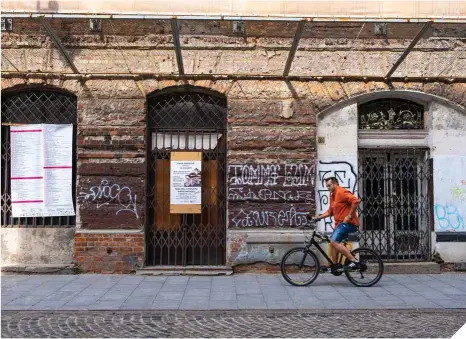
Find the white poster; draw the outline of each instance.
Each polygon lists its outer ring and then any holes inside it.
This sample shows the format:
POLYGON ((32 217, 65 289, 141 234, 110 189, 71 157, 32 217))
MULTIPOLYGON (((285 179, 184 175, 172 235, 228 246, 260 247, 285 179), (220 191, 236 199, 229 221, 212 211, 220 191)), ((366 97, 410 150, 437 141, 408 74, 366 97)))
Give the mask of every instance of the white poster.
POLYGON ((201 205, 201 161, 189 160, 187 161, 171 161, 171 168, 170 185, 171 189, 170 194, 170 205, 201 205))
POLYGON ((12 217, 63 216, 75 215, 72 198, 72 163, 73 129, 72 125, 37 124, 33 125, 12 126, 10 130, 11 140, 11 191, 12 217))
POLYGON ((29 217, 42 216, 44 200, 43 192, 44 188, 43 159, 43 134, 42 125, 11 126, 10 131, 11 177, 11 193, 12 217, 29 217))
POLYGON ((44 151, 44 177, 45 181, 44 188, 44 216, 65 216, 74 215, 74 210, 72 196, 72 167, 73 137, 73 125, 60 125, 44 124, 43 129, 44 133, 43 137, 44 151))

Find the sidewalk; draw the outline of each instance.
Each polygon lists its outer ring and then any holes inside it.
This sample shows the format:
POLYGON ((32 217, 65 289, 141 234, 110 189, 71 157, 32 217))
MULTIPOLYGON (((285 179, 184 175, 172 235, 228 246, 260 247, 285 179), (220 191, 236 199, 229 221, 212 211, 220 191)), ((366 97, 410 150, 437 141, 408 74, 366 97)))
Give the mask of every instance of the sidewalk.
POLYGON ((285 282, 281 275, 261 274, 238 274, 230 276, 201 277, 197 276, 177 276, 163 277, 157 276, 85 274, 81 275, 1 275, 1 310, 185 310, 290 309, 430 309, 466 308, 466 274, 404 275, 384 275, 378 284, 369 288, 359 288, 352 285, 344 276, 336 277, 329 274, 320 275, 314 283, 307 287, 294 287, 285 282))

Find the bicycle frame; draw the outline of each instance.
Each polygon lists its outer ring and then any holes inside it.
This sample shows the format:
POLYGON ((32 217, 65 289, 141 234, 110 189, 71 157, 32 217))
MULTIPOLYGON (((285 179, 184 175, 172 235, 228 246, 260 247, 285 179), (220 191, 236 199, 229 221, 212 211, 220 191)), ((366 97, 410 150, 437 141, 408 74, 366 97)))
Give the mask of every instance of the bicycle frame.
MULTIPOLYGON (((342 263, 344 256, 343 254, 340 254, 340 258, 339 262, 335 263, 321 247, 318 242, 314 239, 316 234, 316 230, 313 230, 313 233, 310 241, 309 242, 305 242, 306 244, 305 248, 310 251, 311 246, 314 245, 318 250, 326 259, 329 263, 334 264, 342 264, 342 263)), ((327 236, 326 239, 322 239, 327 243, 330 243, 327 236)), ((346 247, 347 241, 343 242, 344 246, 346 247)), ((301 263, 301 267, 302 265, 304 263, 301 263)))

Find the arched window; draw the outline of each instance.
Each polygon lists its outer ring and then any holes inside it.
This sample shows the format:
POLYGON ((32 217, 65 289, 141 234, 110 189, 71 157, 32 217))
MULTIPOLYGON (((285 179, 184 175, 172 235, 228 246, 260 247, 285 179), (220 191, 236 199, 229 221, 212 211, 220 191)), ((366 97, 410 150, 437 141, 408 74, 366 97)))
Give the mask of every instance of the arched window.
POLYGON ((11 188, 10 184, 11 178, 11 159, 10 130, 11 126, 25 124, 73 124, 72 185, 73 204, 75 205, 76 152, 77 99, 74 95, 47 88, 30 88, 3 94, 1 109, 2 124, 1 128, 2 150, 1 168, 2 173, 1 177, 2 183, 2 227, 17 227, 28 226, 33 227, 70 226, 75 225, 75 216, 51 217, 29 217, 13 218, 11 204, 11 188))
POLYGON ((148 180, 147 199, 148 203, 146 241, 147 265, 224 265, 226 252, 226 99, 218 93, 190 86, 182 86, 157 92, 148 98, 148 123, 149 137, 147 145, 149 149, 148 158, 148 180), (201 155, 197 161, 201 160, 200 173, 195 171, 191 173, 201 189, 201 202, 200 209, 193 213, 172 211, 170 203, 171 185, 171 160, 175 153, 189 157, 193 154, 201 155))
POLYGON ((421 105, 411 101, 402 99, 395 99, 387 98, 385 99, 380 99, 367 102, 358 106, 359 125, 359 129, 380 130, 394 130, 405 129, 409 130, 414 129, 424 129, 424 107, 421 105))

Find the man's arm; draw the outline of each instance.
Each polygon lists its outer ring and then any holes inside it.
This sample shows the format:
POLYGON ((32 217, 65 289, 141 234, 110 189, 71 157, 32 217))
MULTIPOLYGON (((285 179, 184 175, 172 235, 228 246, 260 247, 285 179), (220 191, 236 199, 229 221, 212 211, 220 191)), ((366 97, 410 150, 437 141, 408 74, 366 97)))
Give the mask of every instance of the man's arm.
POLYGON ((318 220, 328 217, 333 216, 333 209, 330 207, 327 211, 322 214, 312 217, 315 219, 320 219, 318 220))
POLYGON ((344 193, 344 197, 347 202, 351 204, 349 215, 344 218, 343 222, 346 223, 350 223, 353 218, 354 215, 360 202, 360 200, 349 191, 345 191, 344 193))

